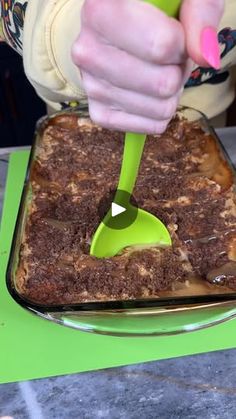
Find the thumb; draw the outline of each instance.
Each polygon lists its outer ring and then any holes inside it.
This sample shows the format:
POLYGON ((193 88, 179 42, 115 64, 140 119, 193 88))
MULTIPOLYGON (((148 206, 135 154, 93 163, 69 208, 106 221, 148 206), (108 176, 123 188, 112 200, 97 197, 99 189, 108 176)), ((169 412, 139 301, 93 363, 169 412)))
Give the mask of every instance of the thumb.
POLYGON ((185 30, 187 47, 188 54, 193 61, 199 65, 207 67, 212 67, 216 69, 220 69, 220 50, 217 37, 217 29, 224 11, 224 0, 183 0, 183 1, 180 13, 180 20, 185 30))

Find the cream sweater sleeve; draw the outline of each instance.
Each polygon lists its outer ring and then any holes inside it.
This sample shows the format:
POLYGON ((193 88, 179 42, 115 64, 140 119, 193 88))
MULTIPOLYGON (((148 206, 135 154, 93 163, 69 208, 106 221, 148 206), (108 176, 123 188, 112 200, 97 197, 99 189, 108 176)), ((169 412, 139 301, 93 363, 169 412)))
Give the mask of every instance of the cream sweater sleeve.
POLYGON ((71 47, 73 42, 78 36, 80 29, 80 16, 83 0, 29 0, 28 2, 25 16, 23 38, 23 58, 25 71, 28 78, 34 87, 39 96, 48 102, 82 101, 86 99, 85 93, 82 87, 80 73, 78 69, 73 63, 71 57, 71 47))

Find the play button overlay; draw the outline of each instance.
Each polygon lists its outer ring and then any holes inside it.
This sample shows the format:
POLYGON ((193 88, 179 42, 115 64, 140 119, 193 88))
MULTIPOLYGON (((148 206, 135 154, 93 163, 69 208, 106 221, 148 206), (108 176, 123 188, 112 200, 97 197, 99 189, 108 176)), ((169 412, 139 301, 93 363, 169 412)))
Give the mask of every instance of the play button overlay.
POLYGON ((123 207, 113 202, 112 201, 111 212, 111 216, 114 217, 115 217, 120 214, 126 211, 126 208, 123 207))
POLYGON ((124 229, 128 227, 135 221, 137 216, 138 210, 137 204, 135 200, 128 192, 121 190, 113 191, 115 190, 111 191, 102 198, 99 204, 98 209, 99 219, 108 227, 115 230, 124 229))

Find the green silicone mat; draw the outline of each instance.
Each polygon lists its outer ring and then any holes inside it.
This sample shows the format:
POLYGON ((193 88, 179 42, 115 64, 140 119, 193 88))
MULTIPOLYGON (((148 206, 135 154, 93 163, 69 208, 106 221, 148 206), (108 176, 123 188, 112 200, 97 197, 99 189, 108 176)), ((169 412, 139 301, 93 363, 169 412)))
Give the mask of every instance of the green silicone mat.
POLYGON ((0 236, 0 371, 0 383, 19 381, 80 372, 174 357, 235 347, 236 343, 236 320, 232 320, 223 324, 204 330, 183 335, 155 338, 122 338, 102 336, 81 332, 58 325, 37 317, 21 308, 9 295, 5 285, 5 274, 14 227, 24 180, 28 158, 28 152, 18 152, 11 155, 7 183, 0 236))

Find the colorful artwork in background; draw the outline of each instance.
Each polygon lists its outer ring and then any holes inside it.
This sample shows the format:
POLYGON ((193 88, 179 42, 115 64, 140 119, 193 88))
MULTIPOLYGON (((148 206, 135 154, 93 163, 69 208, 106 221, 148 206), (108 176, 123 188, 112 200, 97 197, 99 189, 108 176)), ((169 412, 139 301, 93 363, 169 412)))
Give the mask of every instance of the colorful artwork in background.
POLYGON ((28 1, 23 1, 21 2, 13 0, 0 0, 1 12, 1 16, 3 28, 3 32, 6 34, 7 41, 17 52, 22 53, 22 36, 25 13, 28 1))

